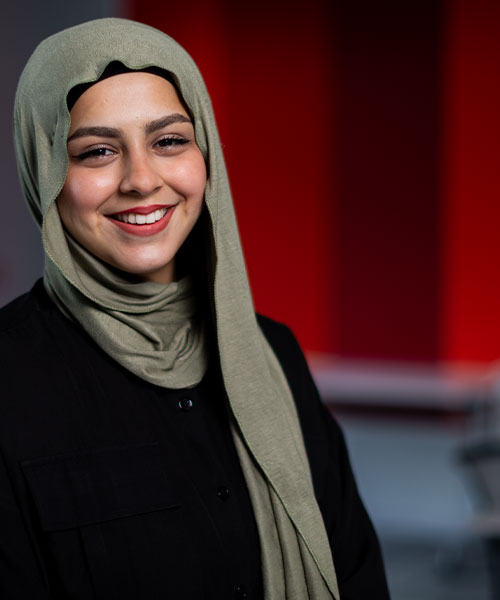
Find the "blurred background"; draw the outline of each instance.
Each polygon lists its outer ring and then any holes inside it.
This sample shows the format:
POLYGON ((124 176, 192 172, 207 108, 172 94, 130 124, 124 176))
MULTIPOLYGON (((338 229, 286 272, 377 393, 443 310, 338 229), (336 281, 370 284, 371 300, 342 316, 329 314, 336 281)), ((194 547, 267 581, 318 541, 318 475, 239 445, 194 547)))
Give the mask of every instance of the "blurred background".
POLYGON ((303 346, 324 399, 343 425, 359 488, 381 538, 393 600, 497 598, 494 577, 500 531, 500 458, 500 409, 500 277, 500 167, 500 3, 495 0, 251 0, 186 0, 174 4, 141 0, 18 0, 2 4, 0 24, 4 82, 0 90, 1 177, 4 185, 0 226, 0 306, 29 289, 44 269, 38 233, 20 195, 12 146, 12 108, 16 83, 24 64, 39 40, 63 28, 98 17, 123 15, 152 25, 177 38, 198 63, 211 93, 226 157, 256 309, 291 326, 303 346))

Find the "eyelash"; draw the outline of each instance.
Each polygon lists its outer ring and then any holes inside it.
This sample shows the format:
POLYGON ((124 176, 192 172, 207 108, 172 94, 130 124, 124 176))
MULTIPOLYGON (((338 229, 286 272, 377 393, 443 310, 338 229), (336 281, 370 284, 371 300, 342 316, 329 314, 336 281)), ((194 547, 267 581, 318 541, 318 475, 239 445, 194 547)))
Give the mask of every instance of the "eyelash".
POLYGON ((172 136, 165 136, 157 141, 155 144, 163 148, 168 148, 174 146, 181 146, 186 144, 190 141, 187 139, 182 137, 172 136), (168 142, 168 144, 162 144, 162 142, 168 142))
MULTIPOLYGON (((108 148, 103 146, 96 147, 91 148, 76 156, 76 160, 83 161, 90 158, 102 159, 114 152, 108 148)), ((154 146, 158 146, 160 148, 168 150, 177 146, 182 146, 190 142, 188 139, 182 137, 166 136, 155 142, 154 146)))
POLYGON ((88 158, 103 158, 108 155, 103 152, 113 152, 105 147, 96 147, 88 150, 76 156, 77 160, 84 160, 88 158))

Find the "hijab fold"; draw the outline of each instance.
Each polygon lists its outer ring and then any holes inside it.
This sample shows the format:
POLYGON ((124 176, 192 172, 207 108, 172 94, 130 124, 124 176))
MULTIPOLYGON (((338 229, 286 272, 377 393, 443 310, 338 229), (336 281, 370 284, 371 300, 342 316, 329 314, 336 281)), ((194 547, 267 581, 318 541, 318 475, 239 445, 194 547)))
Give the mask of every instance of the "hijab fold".
POLYGON ((199 382, 206 368, 206 344, 189 278, 164 286, 152 283, 134 283, 91 255, 64 232, 55 201, 65 181, 68 163, 66 144, 70 121, 66 98, 73 87, 98 80, 110 62, 118 61, 133 71, 155 66, 170 73, 194 119, 196 141, 205 159, 209 176, 204 196, 210 222, 210 248, 204 248, 204 255, 213 259, 208 267, 209 295, 213 300, 214 326, 222 376, 228 400, 233 438, 252 501, 260 538, 265 600, 291 599, 340 600, 329 542, 313 490, 306 453, 294 402, 281 366, 258 326, 247 279, 223 156, 210 100, 199 71, 189 55, 170 37, 148 26, 122 19, 98 19, 61 32, 42 42, 31 57, 21 77, 16 96, 15 119, 15 145, 23 191, 40 230, 46 255, 45 286, 60 308, 75 319, 116 360, 143 379, 167 387, 185 387, 199 382))
MULTIPOLYGON (((61 257, 61 261, 65 259, 64 270, 87 294, 82 293, 70 285, 53 259, 47 258, 43 284, 50 296, 65 314, 82 325, 92 338, 111 356, 123 366, 144 380, 159 386, 176 389, 192 387, 201 381, 207 367, 206 345, 204 331, 197 314, 196 298, 193 292, 193 283, 190 276, 166 285, 153 282, 137 282, 100 261, 69 235, 63 233, 59 243, 67 245, 69 252, 61 257)), ((53 231, 61 231, 55 203, 50 213, 51 218, 56 220, 53 231)), ((51 243, 47 244, 53 256, 59 249, 51 243)))

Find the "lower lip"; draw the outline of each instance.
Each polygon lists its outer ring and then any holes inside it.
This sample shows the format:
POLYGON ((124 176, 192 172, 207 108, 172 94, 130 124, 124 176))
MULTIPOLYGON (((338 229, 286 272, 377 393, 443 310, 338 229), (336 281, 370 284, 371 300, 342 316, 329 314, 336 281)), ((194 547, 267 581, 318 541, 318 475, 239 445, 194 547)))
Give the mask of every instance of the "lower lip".
POLYGON ((127 223, 111 218, 108 219, 123 231, 138 236, 152 236, 164 230, 168 224, 175 209, 175 205, 167 210, 166 214, 159 220, 154 223, 139 225, 127 223))

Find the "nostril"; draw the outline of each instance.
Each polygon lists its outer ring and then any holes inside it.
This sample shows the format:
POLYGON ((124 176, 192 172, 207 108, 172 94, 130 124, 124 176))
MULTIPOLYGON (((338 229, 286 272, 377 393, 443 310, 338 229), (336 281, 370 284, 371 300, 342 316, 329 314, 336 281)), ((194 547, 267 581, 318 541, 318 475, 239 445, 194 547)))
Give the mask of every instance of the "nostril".
POLYGON ((123 193, 133 193, 143 195, 151 193, 161 187, 162 179, 153 167, 142 160, 139 162, 135 161, 128 164, 123 176, 120 188, 123 193))

